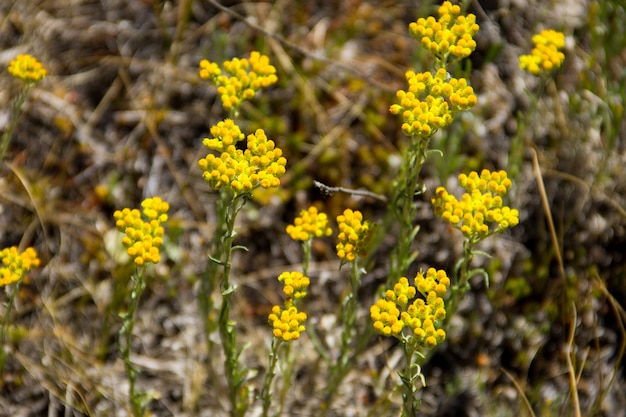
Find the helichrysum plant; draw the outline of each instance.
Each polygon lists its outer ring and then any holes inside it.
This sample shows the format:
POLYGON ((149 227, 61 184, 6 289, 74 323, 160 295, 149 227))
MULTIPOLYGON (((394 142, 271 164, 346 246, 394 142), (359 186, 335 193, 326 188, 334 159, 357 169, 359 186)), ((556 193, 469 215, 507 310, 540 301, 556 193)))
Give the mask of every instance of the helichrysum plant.
POLYGON ((438 187, 432 200, 436 215, 460 231, 464 237, 464 256, 457 264, 456 271, 456 281, 453 290, 451 301, 455 308, 460 298, 469 287, 469 279, 478 274, 487 274, 481 269, 469 269, 476 253, 475 247, 479 242, 496 233, 500 233, 509 228, 516 226, 519 222, 519 213, 517 209, 512 209, 504 204, 503 198, 513 186, 505 170, 491 172, 485 169, 479 174, 473 170, 469 175, 459 174, 458 181, 462 188, 466 190, 460 200, 450 193, 443 187, 438 187))
POLYGON ((37 59, 30 55, 26 54, 21 54, 11 61, 7 70, 13 77, 21 80, 25 84, 14 101, 12 114, 9 126, 3 134, 0 143, 0 161, 4 160, 5 155, 7 150, 19 115, 30 90, 47 75, 47 71, 43 65, 37 59))
POLYGON ((159 263, 160 259, 160 248, 163 242, 164 234, 164 224, 168 219, 169 204, 158 197, 144 199, 141 204, 141 210, 126 208, 114 212, 113 216, 116 222, 116 227, 123 235, 122 242, 136 267, 135 273, 131 277, 132 282, 130 303, 126 312, 121 314, 123 325, 120 331, 120 337, 119 348, 129 380, 129 400, 133 417, 143 417, 147 404, 150 400, 149 396, 137 390, 135 385, 138 371, 130 359, 131 342, 134 325, 134 319, 140 298, 146 286, 144 276, 147 265, 159 263))
MULTIPOLYGON (((271 348, 269 366, 262 392, 263 406, 263 416, 267 415, 271 403, 277 403, 278 409, 275 415, 279 415, 283 409, 286 398, 290 391, 297 358, 296 352, 292 348, 292 343, 282 343, 297 340, 305 329, 303 322, 307 314, 301 310, 310 280, 307 276, 312 255, 311 251, 313 239, 330 236, 333 232, 327 214, 319 211, 315 205, 301 211, 292 224, 286 226, 286 232, 293 240, 301 243, 303 251, 302 272, 284 272, 277 278, 283 285, 283 292, 286 297, 284 307, 274 306, 269 316, 269 322, 272 327, 274 337, 271 348), (275 367, 279 358, 283 362, 282 371, 282 386, 275 400, 271 401, 271 383, 275 373, 275 367), (285 347, 279 352, 281 346, 285 347), (290 323, 285 323, 288 318, 290 323), (286 328, 288 333, 283 332, 286 328)), ((310 333, 315 335, 314 330, 310 328, 310 333)))
POLYGON ((320 416, 330 408, 337 393, 340 384, 353 366, 354 355, 358 352, 359 332, 359 326, 357 326, 358 292, 361 286, 361 279, 364 272, 364 268, 361 261, 367 257, 370 244, 376 228, 374 223, 364 219, 362 214, 359 210, 346 209, 336 219, 338 227, 336 250, 337 255, 341 260, 341 265, 350 264, 350 292, 343 298, 339 317, 341 328, 338 357, 329 363, 329 374, 328 381, 325 387, 323 401, 320 408, 320 416))
POLYGON ((410 285, 407 277, 401 277, 393 287, 384 291, 384 296, 371 306, 370 313, 374 328, 380 335, 397 338, 404 352, 405 367, 400 376, 404 386, 403 401, 403 416, 415 416, 418 404, 415 394, 417 390, 417 380, 425 384, 419 364, 420 359, 424 357, 422 352, 424 348, 433 348, 445 339, 445 330, 441 327, 441 323, 446 316, 446 311, 444 301, 450 282, 445 271, 429 268, 426 273, 420 272, 414 277, 414 285, 410 285))
POLYGON ((549 29, 536 34, 532 37, 532 41, 535 46, 529 55, 520 55, 519 62, 521 68, 533 74, 538 75, 557 69, 562 65, 565 57, 562 51, 565 45, 565 38, 564 33, 549 29))
POLYGON ((0 375, 4 368, 6 360, 6 349, 5 345, 11 319, 12 310, 16 294, 18 293, 21 281, 25 274, 32 269, 40 266, 40 260, 35 248, 29 247, 20 253, 17 247, 14 246, 0 250, 0 287, 5 287, 8 294, 8 302, 6 306, 0 329, 0 375))
POLYGON ((388 230, 390 221, 399 225, 398 242, 392 255, 390 272, 387 284, 390 285, 403 275, 417 255, 411 248, 420 227, 413 224, 416 213, 415 196, 423 192, 419 174, 427 156, 430 139, 436 132, 452 123, 457 112, 470 109, 477 103, 477 97, 466 79, 453 77, 447 70, 451 63, 469 56, 476 47, 473 37, 479 29, 473 14, 463 15, 459 6, 446 1, 438 8, 439 17, 420 18, 409 25, 409 33, 435 57, 435 71, 417 72, 410 70, 405 73, 408 87, 397 92, 397 103, 390 106, 390 112, 402 117, 402 131, 409 139, 408 145, 403 152, 403 163, 397 179, 393 184, 389 200, 391 209, 383 229, 388 230))
POLYGON ((269 364, 261 394, 263 405, 262 417, 267 417, 272 402, 272 384, 280 354, 280 348, 286 344, 286 351, 284 355, 285 367, 283 382, 283 388, 280 393, 278 403, 279 409, 276 415, 280 415, 283 405, 285 396, 289 389, 296 359, 291 355, 291 342, 298 340, 300 336, 306 329, 304 324, 307 318, 307 314, 299 309, 300 300, 305 297, 311 280, 299 271, 282 272, 278 279, 283 285, 283 292, 286 298, 283 306, 277 305, 273 306, 268 318, 269 323, 272 328, 273 337, 269 357, 269 364))
MULTIPOLYGON (((205 138, 203 144, 209 151, 205 157, 199 160, 204 179, 211 187, 219 192, 216 208, 218 218, 206 272, 201 282, 198 298, 201 313, 205 322, 205 334, 210 355, 213 349, 210 335, 217 326, 225 359, 225 369, 232 416, 243 416, 248 408, 248 389, 246 385, 247 371, 239 362, 240 350, 237 346, 235 325, 230 316, 232 300, 235 287, 231 282, 231 260, 234 247, 236 217, 253 191, 260 188, 270 189, 278 187, 285 172, 286 159, 280 150, 261 128, 248 135, 244 134, 234 120, 239 114, 239 109, 243 101, 252 99, 261 88, 269 87, 277 81, 276 70, 270 63, 268 57, 253 50, 249 58, 236 58, 224 62, 222 66, 204 59, 200 63, 199 76, 215 84, 224 109, 232 116, 210 127, 211 137, 205 138), (213 293, 219 286, 221 301, 219 316, 215 326, 213 293), (245 140, 244 146, 238 143, 245 140)), ((298 327, 285 329, 284 337, 290 338, 299 335, 298 327)), ((287 307, 286 312, 280 311, 275 322, 280 330, 281 318, 294 312, 287 307)))
POLYGON ((268 57, 256 51, 252 51, 249 58, 234 58, 223 63, 221 69, 218 64, 205 59, 201 61, 199 74, 201 78, 209 80, 216 85, 218 94, 226 111, 230 112, 233 117, 237 117, 239 107, 243 101, 252 99, 261 88, 265 88, 277 82, 276 69, 271 65, 268 57))

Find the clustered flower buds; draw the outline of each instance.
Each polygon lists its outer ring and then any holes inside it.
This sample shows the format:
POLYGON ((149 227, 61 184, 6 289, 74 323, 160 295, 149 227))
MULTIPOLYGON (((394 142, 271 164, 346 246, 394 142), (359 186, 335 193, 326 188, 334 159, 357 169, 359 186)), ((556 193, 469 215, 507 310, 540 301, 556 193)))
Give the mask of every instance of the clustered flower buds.
POLYGON ((446 1, 437 9, 440 16, 438 20, 431 16, 426 19, 420 18, 409 25, 409 33, 437 58, 445 63, 449 55, 453 55, 457 60, 468 56, 473 52, 476 47, 476 43, 472 37, 478 32, 479 27, 475 22, 475 15, 470 13, 466 16, 461 14, 461 8, 457 5, 453 5, 450 1, 446 1))
POLYGON ((24 275, 28 271, 39 266, 40 262, 36 250, 31 247, 26 248, 23 252, 19 253, 17 246, 10 247, 0 251, 0 287, 12 284, 20 280, 24 275))
POLYGON ((168 216, 169 204, 158 197, 144 199, 141 204, 142 210, 125 208, 114 212, 114 217, 117 229, 125 235, 122 239, 122 242, 127 249, 127 253, 134 261, 137 266, 142 266, 146 263, 158 263, 160 260, 160 254, 159 247, 163 244, 164 229, 161 225, 168 220, 168 216))
POLYGON ((31 55, 25 54, 21 54, 11 61, 8 68, 8 71, 13 77, 18 78, 28 83, 35 83, 43 79, 47 75, 47 71, 39 61, 31 55))
POLYGON ((310 284, 310 279, 302 274, 301 272, 284 272, 278 277, 278 281, 283 283, 283 291, 285 295, 289 298, 296 299, 300 299, 306 296, 308 288, 310 284))
POLYGON ((505 171, 491 172, 485 169, 479 174, 473 171, 469 175, 463 174, 459 175, 459 184, 467 191, 459 201, 443 187, 438 187, 432 200, 436 215, 460 230, 465 236, 475 242, 483 239, 492 234, 514 226, 519 223, 519 211, 503 205, 503 197, 511 187, 512 183, 505 171), (490 227, 490 224, 495 224, 495 227, 490 227))
POLYGON ((397 91, 398 103, 389 107, 392 114, 401 115, 403 119, 402 130, 405 135, 410 137, 427 138, 433 135, 437 130, 446 126, 452 122, 457 111, 467 110, 477 104, 477 98, 472 88, 465 79, 452 78, 446 69, 450 56, 457 60, 469 56, 476 47, 473 37, 479 29, 474 14, 462 15, 459 5, 452 5, 450 1, 445 1, 439 8, 439 20, 431 16, 426 19, 420 18, 409 25, 409 32, 415 38, 437 58, 439 68, 435 73, 407 71, 405 75, 409 89, 397 91))
POLYGON ((466 110, 474 106, 477 102, 477 98, 472 88, 465 79, 450 78, 445 68, 441 68, 434 75, 429 72, 416 73, 412 71, 406 72, 406 78, 409 86, 407 90, 399 90, 396 95, 400 104, 395 104, 390 107, 391 114, 401 114, 403 119, 402 130, 405 135, 410 137, 415 136, 428 137, 435 133, 435 131, 448 125, 452 122, 456 111, 466 110))
POLYGON ((375 330, 383 335, 395 337, 416 344, 433 347, 442 342, 446 335, 445 331, 436 325, 446 317, 446 312, 443 298, 451 282, 444 271, 429 268, 425 274, 420 271, 414 279, 414 285, 410 285, 407 277, 401 277, 392 289, 388 289, 383 296, 370 309, 370 314, 375 330), (405 328, 411 330, 406 332, 405 328))
POLYGON ((253 98, 258 90, 269 86, 277 82, 276 69, 269 62, 269 58, 261 54, 257 51, 253 51, 250 55, 250 59, 242 58, 234 58, 223 63, 223 72, 217 64, 204 59, 200 63, 200 69, 199 74, 202 79, 210 79, 217 87, 217 92, 222 102, 224 109, 228 111, 236 111, 244 100, 253 98))
POLYGON ((232 119, 226 119, 211 128, 212 138, 205 138, 203 144, 211 150, 219 152, 220 154, 209 153, 206 157, 199 160, 199 165, 203 172, 203 178, 214 188, 231 187, 236 193, 250 192, 259 187, 266 188, 273 188, 280 186, 280 179, 285 173, 286 160, 282 155, 282 150, 275 146, 274 142, 268 139, 262 129, 258 129, 255 133, 247 136, 247 147, 245 151, 237 148, 236 143, 245 137, 232 119))
POLYGON ((306 320, 307 316, 305 312, 298 311, 298 308, 292 304, 284 307, 284 309, 277 305, 272 307, 272 311, 268 317, 269 321, 273 328, 273 334, 275 337, 287 342, 293 340, 299 339, 301 333, 306 330, 303 324, 306 320))
POLYGON ((562 32, 551 30, 545 30, 533 36, 532 40, 535 46, 530 54, 520 56, 519 61, 521 68, 533 74, 537 75, 543 72, 547 72, 560 67, 565 57, 561 51, 565 45, 565 38, 562 32))
POLYGON ((302 210, 300 216, 295 218, 294 223, 287 226, 286 231, 293 240, 300 241, 307 241, 315 237, 331 236, 332 230, 329 225, 329 221, 328 216, 324 213, 320 213, 315 206, 311 206, 306 210, 302 210))
POLYGON ((363 217, 360 211, 354 211, 350 209, 345 209, 342 215, 337 216, 337 221, 339 229, 338 240, 336 247, 338 258, 351 262, 355 260, 357 256, 362 257, 367 255, 367 247, 371 239, 374 229, 373 225, 368 221, 363 221, 363 217))

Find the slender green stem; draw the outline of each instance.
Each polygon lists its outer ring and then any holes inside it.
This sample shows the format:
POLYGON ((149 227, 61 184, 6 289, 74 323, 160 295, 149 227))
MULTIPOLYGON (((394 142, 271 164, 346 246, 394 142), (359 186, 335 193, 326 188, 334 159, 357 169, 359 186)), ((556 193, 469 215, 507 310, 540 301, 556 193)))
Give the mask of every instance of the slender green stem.
POLYGON ((339 356, 334 364, 330 368, 330 373, 325 391, 324 400, 320 408, 320 416, 324 415, 330 408, 336 396, 338 388, 345 377, 352 368, 354 358, 358 353, 352 345, 354 340, 358 340, 360 333, 356 322, 356 318, 358 306, 358 293, 361 283, 361 275, 362 271, 358 264, 358 258, 350 263, 351 267, 350 279, 351 291, 344 299, 342 304, 341 317, 342 329, 340 343, 340 349, 339 356))
MULTIPOLYGON (((261 397, 263 405, 262 417, 267 417, 268 415, 272 400, 271 397, 272 393, 271 390, 271 386, 276 373, 276 365, 278 361, 278 355, 282 340, 277 338, 273 338, 271 346, 271 351, 269 355, 269 363, 267 372, 264 379, 264 384, 261 393, 261 397)), ((286 344, 288 348, 291 344, 286 344)), ((279 409, 278 415, 280 415, 280 411, 279 409)), ((285 383, 284 385, 289 385, 285 383)))
POLYGON ((129 379, 129 399, 131 406, 131 410, 134 417, 143 417, 145 406, 145 395, 136 390, 136 379, 138 371, 133 364, 130 358, 130 353, 132 341, 132 335, 134 327, 134 317, 137 310, 140 298, 145 288, 144 274, 145 266, 138 268, 132 278, 132 285, 130 301, 127 312, 122 314, 123 324, 120 334, 120 353, 124 362, 127 375, 129 379))
POLYGON ((27 83, 23 90, 20 91, 13 104, 13 110, 8 128, 3 134, 0 143, 0 161, 3 161, 11 140, 12 134, 15 128, 18 118, 21 113, 22 107, 28 95, 34 84, 30 83, 27 83))
POLYGON ((417 391, 416 383, 421 374, 421 369, 418 364, 416 356, 419 356, 418 347, 416 343, 411 339, 407 340, 403 340, 402 343, 405 359, 405 367, 401 377, 404 386, 403 401, 403 407, 402 416, 410 417, 415 416, 419 405, 419 400, 414 396, 417 391))
POLYGON ((0 329, 0 374, 2 374, 6 361, 7 356, 6 351, 5 345, 8 332, 9 323, 11 322, 11 317, 14 304, 14 300, 17 293, 18 293, 21 281, 17 281, 9 292, 9 297, 4 314, 2 325, 0 329))
POLYGON ((234 322, 231 321, 230 316, 233 295, 235 287, 231 286, 230 279, 233 242, 236 234, 234 229, 236 216, 245 203, 245 195, 235 195, 228 206, 225 218, 225 233, 222 237, 223 247, 222 251, 223 259, 219 262, 222 267, 222 273, 220 285, 222 300, 218 325, 225 361, 225 368, 231 405, 231 417, 241 417, 245 414, 247 407, 247 390, 242 386, 245 380, 246 370, 239 363, 239 351, 237 347, 237 340, 234 322))
POLYGON ((420 173, 426 158, 426 150, 429 142, 428 138, 412 138, 410 146, 404 153, 403 162, 400 174, 394 184, 391 194, 389 216, 384 222, 385 230, 389 230, 390 222, 396 223, 399 227, 398 232, 398 241, 392 253, 390 271, 386 285, 388 286, 404 275, 417 254, 411 252, 412 244, 419 230, 419 226, 414 226, 414 221, 417 209, 414 199, 417 194, 421 192, 420 173))

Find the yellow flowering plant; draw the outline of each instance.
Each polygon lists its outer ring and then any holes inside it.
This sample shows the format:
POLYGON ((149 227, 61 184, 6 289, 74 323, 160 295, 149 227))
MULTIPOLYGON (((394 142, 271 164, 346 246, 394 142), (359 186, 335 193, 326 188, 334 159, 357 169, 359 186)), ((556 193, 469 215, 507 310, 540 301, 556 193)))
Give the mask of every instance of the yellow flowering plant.
POLYGON ((123 324, 120 333, 119 347, 129 381, 129 399, 132 415, 136 417, 143 417, 147 405, 150 400, 150 396, 137 390, 136 383, 138 371, 130 358, 131 341, 134 325, 134 319, 138 306, 140 298, 146 286, 144 276, 146 268, 149 264, 157 264, 160 260, 160 248, 163 243, 164 233, 164 225, 168 218, 169 204, 159 197, 144 199, 141 204, 141 210, 126 208, 115 211, 113 215, 117 230, 123 234, 122 243, 127 248, 127 253, 135 265, 135 272, 131 278, 132 288, 130 292, 131 296, 127 311, 121 314, 123 324))
POLYGON ((304 327, 304 322, 307 317, 306 313, 300 310, 302 302, 306 295, 311 280, 307 276, 309 264, 312 255, 311 250, 313 239, 330 236, 332 232, 327 214, 319 211, 317 207, 311 206, 300 212, 292 224, 287 225, 285 231, 293 240, 301 243, 303 250, 302 272, 296 271, 284 272, 278 276, 278 280, 283 286, 283 292, 286 297, 283 307, 275 305, 267 318, 273 330, 273 337, 269 359, 268 371, 266 374, 262 391, 263 408, 262 417, 267 416, 272 402, 271 386, 275 375, 275 370, 280 354, 282 354, 283 368, 283 377, 282 386, 279 392, 277 404, 278 410, 274 415, 280 415, 290 388, 295 371, 296 359, 291 343, 283 342, 291 342, 300 338, 300 334, 306 330, 314 333, 313 329, 304 327), (284 345, 282 352, 278 350, 284 345))
POLYGON ((457 112, 471 109, 477 102, 477 97, 466 79, 453 77, 448 71, 448 66, 457 60, 469 56, 476 46, 473 38, 479 29, 473 14, 463 15, 459 6, 446 1, 438 8, 438 17, 420 18, 409 24, 409 33, 414 38, 432 54, 435 59, 435 71, 416 72, 411 70, 406 72, 407 88, 398 90, 396 94, 397 102, 390 106, 389 112, 402 117, 402 131, 410 140, 402 154, 402 164, 396 180, 392 184, 388 201, 390 210, 383 223, 383 230, 389 230, 395 224, 398 228, 398 243, 395 247, 391 259, 391 270, 386 284, 390 285, 405 273, 418 254, 411 248, 419 231, 419 226, 414 224, 417 211, 415 197, 424 191, 420 178, 421 169, 427 158, 430 140, 437 131, 451 124, 457 112))
POLYGON ((5 248, 0 251, 0 287, 6 287, 8 294, 8 302, 6 306, 0 329, 0 374, 3 370, 6 362, 6 349, 5 345, 12 311, 16 294, 18 293, 21 281, 26 273, 40 265, 40 260, 35 249, 30 246, 21 252, 15 245, 11 247, 5 248))
MULTIPOLYGON (((247 369, 239 363, 240 350, 237 346, 237 339, 233 320, 230 319, 232 299, 236 286, 231 283, 231 263, 233 249, 246 249, 234 245, 236 217, 254 190, 260 188, 270 189, 280 186, 280 179, 285 173, 286 160, 280 148, 260 129, 246 136, 234 120, 239 114, 239 108, 244 101, 252 99, 260 89, 270 86, 277 81, 276 70, 271 64, 268 57, 254 50, 248 58, 236 58, 223 62, 222 66, 205 59, 200 62, 199 76, 210 81, 216 86, 224 109, 232 116, 212 126, 210 130, 211 136, 204 139, 203 144, 210 152, 198 161, 204 180, 219 193, 216 205, 217 223, 211 246, 208 265, 200 283, 198 298, 199 307, 204 320, 206 341, 211 356, 213 345, 211 334, 218 328, 223 352, 226 358, 225 366, 232 416, 243 416, 248 407, 247 369), (221 301, 218 320, 214 319, 214 301, 213 294, 218 288, 221 301), (242 150, 238 143, 246 138, 246 146, 242 150)), ((292 339, 298 334, 299 325, 285 329, 280 319, 288 317, 293 310, 280 311, 273 322, 278 326, 275 330, 284 329, 282 336, 292 339)))
POLYGON ((546 73, 559 68, 563 63, 565 56, 562 51, 565 46, 565 38, 564 33, 549 29, 533 35, 532 40, 534 47, 530 54, 520 56, 519 60, 520 68, 535 75, 546 73))
POLYGON ((256 51, 252 51, 249 58, 235 58, 223 62, 222 68, 217 64, 206 59, 201 60, 199 74, 201 78, 210 80, 217 88, 217 92, 220 97, 224 109, 234 117, 238 116, 238 110, 243 101, 252 99, 261 88, 266 88, 277 82, 276 69, 270 62, 268 57, 256 51))
POLYGON ((444 301, 450 282, 445 271, 429 268, 425 274, 421 271, 414 277, 414 284, 410 285, 407 277, 402 277, 394 284, 392 288, 385 291, 383 296, 370 307, 370 315, 373 327, 376 332, 384 336, 393 337, 399 340, 404 353, 405 367, 400 376, 405 389, 403 395, 403 415, 408 416, 416 415, 416 411, 419 404, 415 396, 418 378, 424 386, 425 380, 418 362, 425 357, 420 349, 432 349, 444 340, 446 335, 445 331, 441 326, 442 322, 446 316, 446 310, 444 301))
POLYGON ((374 223, 364 220, 362 213, 358 210, 346 209, 336 219, 338 227, 336 250, 337 255, 341 261, 341 265, 348 263, 350 267, 350 292, 343 298, 340 312, 338 317, 341 324, 341 330, 338 357, 329 364, 329 373, 328 382, 325 387, 323 399, 320 409, 320 415, 324 414, 330 407, 336 395, 339 386, 352 367, 354 359, 359 351, 359 345, 361 341, 360 332, 356 322, 358 306, 358 292, 361 286, 361 279, 364 272, 363 260, 367 258, 370 245, 376 228, 374 223))
POLYGON ((496 233, 500 233, 519 224, 519 211, 504 205, 503 198, 513 186, 505 170, 491 171, 484 169, 480 174, 474 171, 467 174, 460 174, 458 178, 460 186, 466 191, 459 200, 443 187, 438 187, 431 201, 436 215, 460 231, 464 235, 463 256, 456 265, 455 270, 456 283, 452 287, 450 303, 452 311, 456 309, 461 298, 469 287, 469 279, 476 275, 483 274, 488 285, 488 276, 486 271, 481 268, 471 269, 471 264, 476 254, 489 255, 475 249, 476 245, 483 240, 496 233))
POLYGON ((47 71, 43 64, 34 57, 28 54, 21 54, 11 61, 7 70, 10 75, 17 79, 23 81, 24 85, 20 92, 13 102, 13 110, 8 128, 4 132, 0 141, 0 161, 3 161, 19 116, 21 113, 22 108, 31 89, 47 75, 47 71))

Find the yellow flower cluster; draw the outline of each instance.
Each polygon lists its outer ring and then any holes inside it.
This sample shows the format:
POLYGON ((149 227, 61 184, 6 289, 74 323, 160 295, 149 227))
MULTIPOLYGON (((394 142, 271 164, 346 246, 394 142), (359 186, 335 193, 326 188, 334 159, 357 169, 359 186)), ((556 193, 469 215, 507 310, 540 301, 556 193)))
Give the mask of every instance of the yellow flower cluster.
POLYGON ((415 276, 414 285, 410 285, 406 277, 400 278, 393 288, 386 291, 383 298, 379 299, 370 309, 370 316, 373 321, 373 326, 376 331, 386 336, 401 338, 405 336, 402 331, 406 328, 411 331, 406 337, 414 343, 432 347, 443 341, 446 335, 444 330, 435 326, 446 317, 446 312, 443 298, 451 282, 444 271, 429 268, 425 275, 421 271, 415 276), (421 295, 416 297, 417 292, 421 295))
POLYGON ((284 309, 277 305, 273 307, 268 319, 273 328, 273 333, 274 337, 287 341, 295 340, 299 339, 301 333, 305 331, 305 326, 302 324, 306 321, 307 317, 306 313, 299 311, 295 305, 291 304, 292 305, 286 305, 284 309))
POLYGON ((461 8, 457 5, 453 5, 450 1, 446 1, 438 8, 439 16, 438 20, 431 16, 426 19, 420 18, 409 25, 409 33, 417 40, 438 59, 446 66, 449 55, 453 55, 456 59, 460 59, 469 56, 476 47, 476 43, 472 37, 479 31, 479 26, 475 22, 476 17, 472 14, 468 14, 467 16, 461 15, 461 8))
POLYGON ((474 106, 477 102, 477 98, 472 88, 465 79, 450 78, 446 70, 442 67, 433 75, 429 72, 416 73, 412 71, 406 72, 406 78, 409 86, 407 91, 399 90, 396 95, 400 104, 395 104, 390 107, 391 114, 402 115, 403 120, 402 129, 404 134, 410 137, 414 136, 429 137, 438 129, 449 125, 452 121, 456 111, 466 110, 474 106))
POLYGON ((11 61, 8 68, 8 71, 13 77, 18 78, 28 83, 34 83, 40 81, 47 75, 47 71, 39 61, 31 55, 25 54, 21 54, 11 61))
POLYGON ((311 206, 306 210, 302 210, 299 217, 295 217, 294 224, 287 226, 286 231, 293 240, 300 241, 307 241, 315 237, 331 236, 332 230, 329 225, 329 221, 328 216, 324 213, 320 213, 315 206, 311 206))
POLYGON ((33 268, 38 267, 40 263, 36 250, 30 246, 20 254, 16 246, 11 247, 0 250, 0 287, 14 283, 20 280, 24 274, 33 268))
POLYGON ((547 72, 560 67, 565 57, 561 51, 565 45, 565 38, 562 32, 551 30, 546 30, 534 35, 532 39, 535 46, 530 55, 520 55, 519 62, 521 68, 533 74, 537 75, 543 72, 547 72))
POLYGON ((164 229, 161 225, 168 220, 168 216, 169 204, 158 197, 144 199, 141 204, 142 210, 125 208, 122 210, 116 210, 113 215, 116 222, 117 229, 125 235, 121 241, 127 249, 127 253, 134 261, 137 266, 141 266, 147 263, 158 263, 160 260, 159 246, 163 243, 164 229))
POLYGON ((276 83, 277 79, 275 67, 271 65, 267 56, 261 54, 257 51, 253 51, 250 55, 249 59, 243 58, 242 59, 236 58, 223 62, 223 72, 217 64, 204 59, 200 63, 200 69, 199 74, 202 79, 210 79, 217 87, 217 91, 220 97, 224 107, 227 111, 236 110, 244 100, 253 98, 258 90, 276 83))
POLYGON ((459 183, 466 191, 459 202, 454 195, 449 194, 444 187, 438 187, 432 200, 436 215, 460 230, 466 237, 476 242, 483 239, 489 235, 517 225, 519 221, 519 211, 503 205, 503 197, 511 187, 512 183, 505 171, 491 172, 485 169, 479 174, 473 171, 468 175, 463 174, 459 175, 459 183), (488 223, 496 223, 495 229, 491 229, 488 223))
POLYGON ((351 262, 355 260, 357 256, 363 257, 367 255, 367 247, 372 236, 374 229, 373 225, 368 221, 363 222, 363 217, 360 211, 354 211, 350 209, 345 209, 342 215, 337 216, 337 220, 339 231, 338 238, 338 242, 336 246, 337 254, 340 259, 351 262))
POLYGON ((278 281, 283 283, 283 292, 288 298, 285 304, 287 305, 298 299, 305 297, 307 293, 307 289, 310 284, 310 279, 302 274, 301 272, 284 272, 278 277, 278 281))
POLYGON ((199 160, 199 165, 203 172, 203 178, 214 188, 231 187, 236 193, 250 192, 258 187, 267 188, 272 188, 280 185, 280 179, 285 173, 286 160, 282 155, 282 150, 275 146, 274 142, 268 139, 262 129, 258 129, 255 133, 247 136, 247 149, 244 151, 236 148, 236 143, 244 138, 239 128, 232 120, 227 119, 210 128, 213 138, 205 138, 203 144, 212 150, 220 152, 217 156, 212 153, 199 160))

